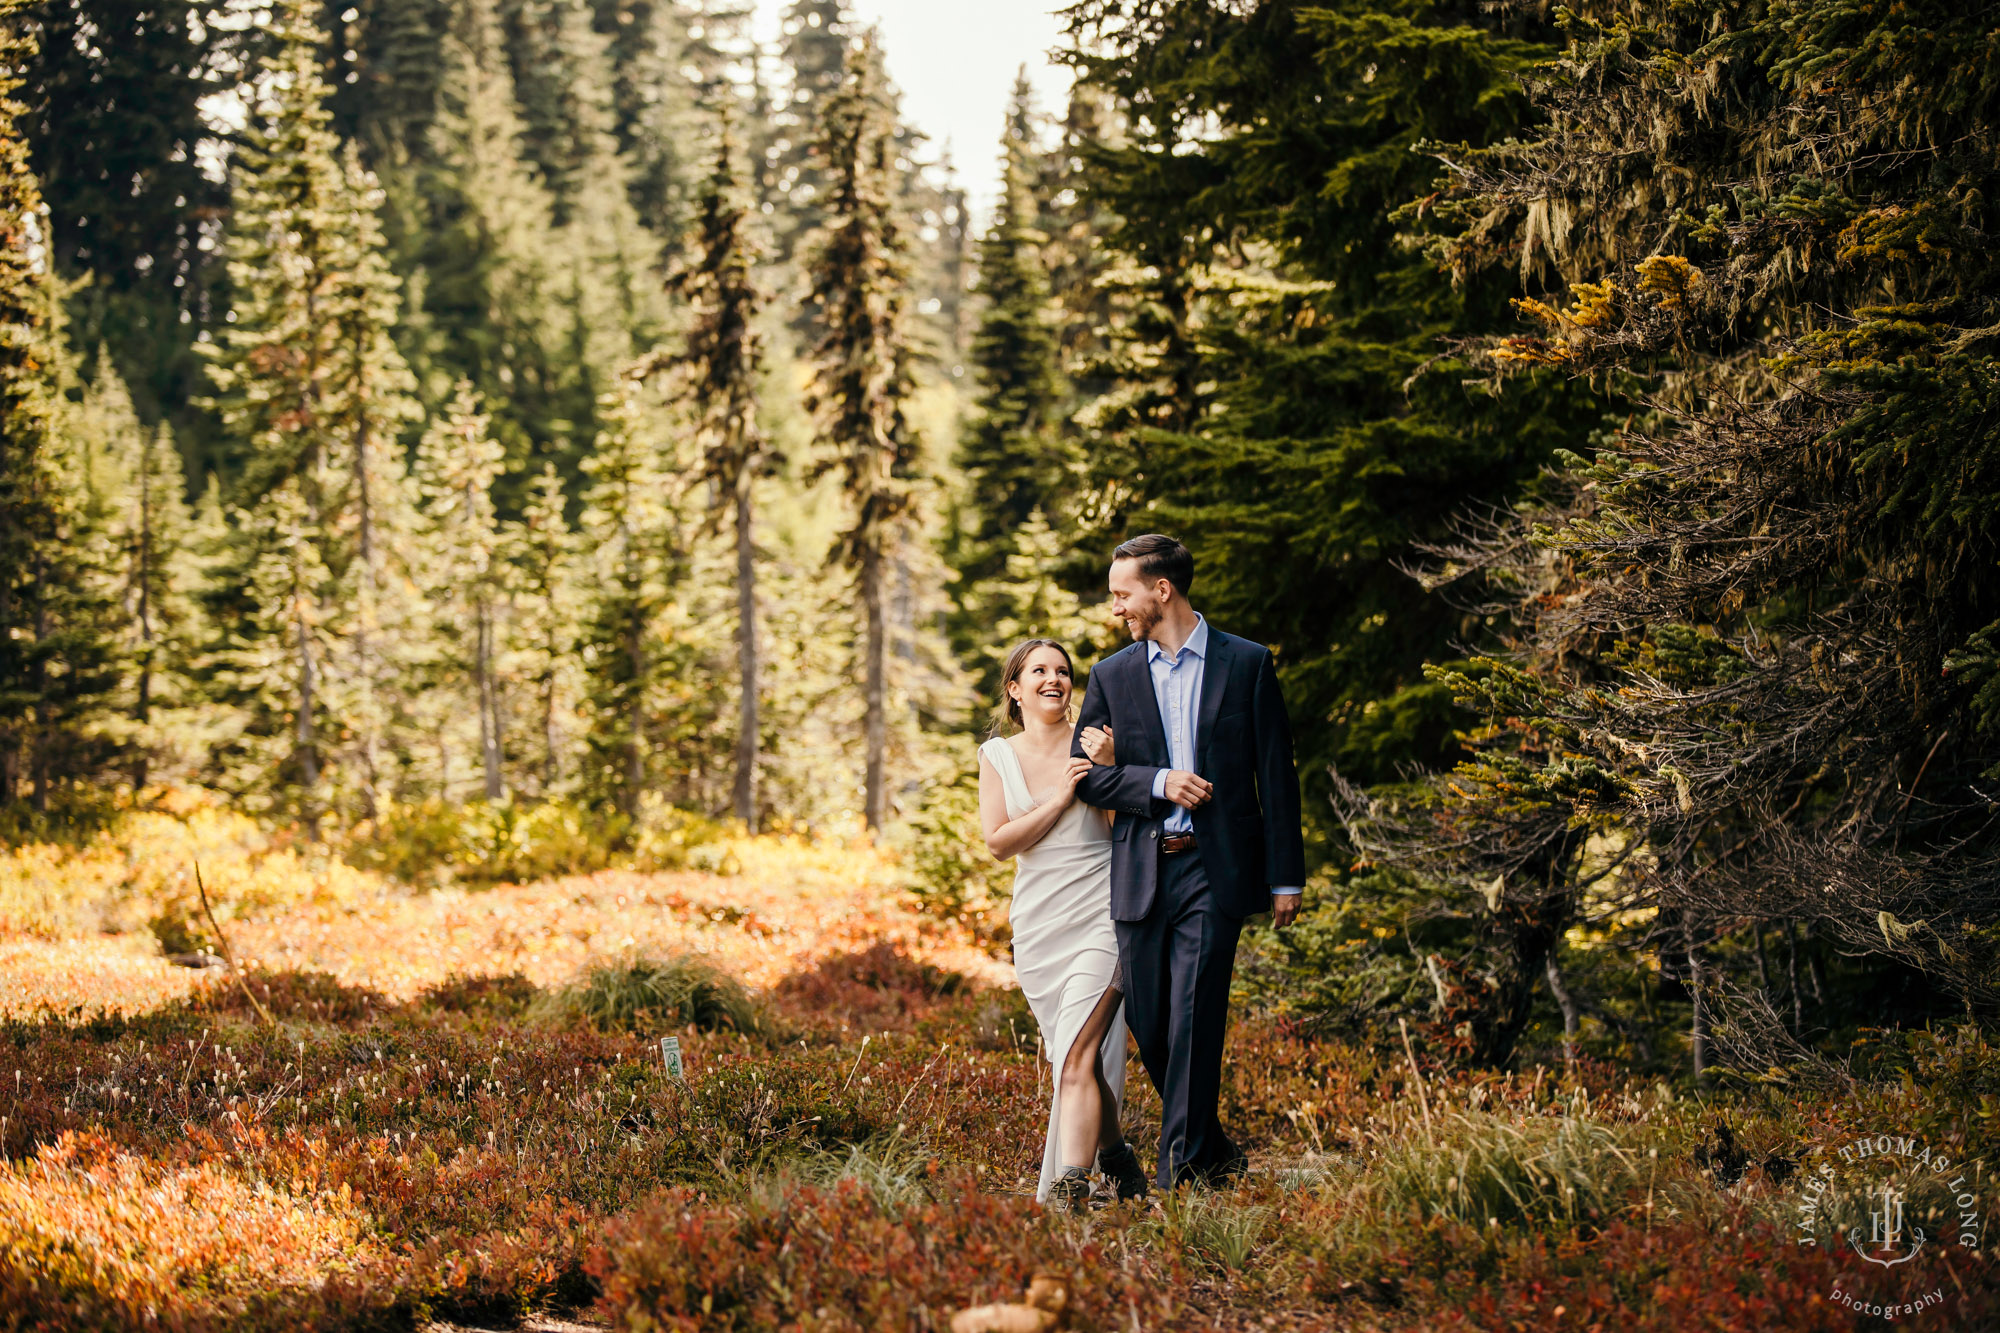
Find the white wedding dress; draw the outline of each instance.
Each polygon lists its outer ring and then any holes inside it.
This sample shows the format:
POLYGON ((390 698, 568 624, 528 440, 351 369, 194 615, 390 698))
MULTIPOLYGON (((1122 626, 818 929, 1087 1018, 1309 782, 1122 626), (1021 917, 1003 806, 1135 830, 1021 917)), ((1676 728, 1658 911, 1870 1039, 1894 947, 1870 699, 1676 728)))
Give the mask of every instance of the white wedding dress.
MULTIPOLYGON (((1043 1047, 1052 1067, 1050 1112, 1037 1200, 1044 1199, 1067 1165, 1060 1160, 1060 1071, 1073 1040, 1117 974, 1118 948, 1110 911, 1110 832, 1100 811, 1075 801, 1041 840, 1019 854, 1010 912, 1016 976, 1041 1030, 1043 1047)), ((1023 817, 1036 806, 1017 754, 1007 740, 995 737, 980 748, 1002 780, 1009 820, 1023 817)), ((1101 1046, 1104 1075, 1120 1108, 1124 1096, 1127 1032, 1121 1005, 1101 1046)))

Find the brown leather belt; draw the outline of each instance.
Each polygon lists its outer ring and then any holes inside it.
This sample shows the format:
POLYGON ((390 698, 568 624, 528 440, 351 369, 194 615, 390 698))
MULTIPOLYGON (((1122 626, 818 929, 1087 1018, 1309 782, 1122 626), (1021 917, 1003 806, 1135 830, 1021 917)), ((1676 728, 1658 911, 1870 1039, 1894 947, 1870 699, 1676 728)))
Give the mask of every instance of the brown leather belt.
POLYGON ((1194 850, 1196 846, 1196 838, 1192 833, 1168 835, 1161 838, 1161 849, 1163 854, 1174 855, 1194 850))

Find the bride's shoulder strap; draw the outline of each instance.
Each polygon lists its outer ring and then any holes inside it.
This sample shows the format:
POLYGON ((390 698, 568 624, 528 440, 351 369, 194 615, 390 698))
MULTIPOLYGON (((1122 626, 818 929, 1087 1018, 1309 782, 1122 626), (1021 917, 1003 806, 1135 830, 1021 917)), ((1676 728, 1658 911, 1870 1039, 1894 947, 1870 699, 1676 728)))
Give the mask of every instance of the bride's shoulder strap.
POLYGON ((1010 797, 1010 803, 1023 806, 1032 804, 1027 791, 1025 774, 1016 751, 1004 737, 995 737, 982 744, 980 750, 993 765, 1010 797))

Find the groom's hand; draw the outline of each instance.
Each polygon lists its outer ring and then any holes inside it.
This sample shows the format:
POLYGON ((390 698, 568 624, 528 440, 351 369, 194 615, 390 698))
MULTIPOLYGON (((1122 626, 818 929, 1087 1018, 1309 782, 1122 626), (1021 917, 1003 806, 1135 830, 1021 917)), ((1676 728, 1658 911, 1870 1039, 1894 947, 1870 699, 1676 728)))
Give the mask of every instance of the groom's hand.
POLYGON ((1184 770, 1169 770, 1165 779, 1163 793, 1166 799, 1183 808, 1192 810, 1204 804, 1210 799, 1213 789, 1212 784, 1198 775, 1184 770))
POLYGON ((1302 897, 1300 892, 1274 893, 1271 896, 1274 925, 1281 929, 1289 926, 1296 919, 1302 897))

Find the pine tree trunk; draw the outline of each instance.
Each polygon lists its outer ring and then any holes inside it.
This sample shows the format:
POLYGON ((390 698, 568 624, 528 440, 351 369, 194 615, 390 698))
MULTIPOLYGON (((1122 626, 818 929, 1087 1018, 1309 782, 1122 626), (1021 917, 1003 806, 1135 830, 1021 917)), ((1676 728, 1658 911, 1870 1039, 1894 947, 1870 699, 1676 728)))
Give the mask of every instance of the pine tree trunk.
MULTIPOLYGON (((140 524, 137 579, 138 593, 136 610, 141 642, 135 712, 135 719, 143 728, 149 723, 154 650, 150 611, 153 553, 151 489, 152 448, 157 447, 157 436, 154 443, 142 452, 140 474, 140 524)), ((145 787, 148 775, 147 738, 142 730, 132 774, 134 795, 145 787)))
POLYGON ((627 713, 627 761, 623 792, 623 804, 626 815, 637 814, 640 792, 644 777, 642 738, 644 693, 643 626, 636 621, 628 627, 628 655, 632 675, 627 713))
MULTIPOLYGON (((53 729, 51 725, 46 658, 38 651, 32 673, 32 688, 36 703, 35 734, 31 744, 30 769, 33 808, 39 815, 47 812, 50 781, 49 762, 53 741, 53 729)), ((36 598, 35 636, 38 648, 47 642, 49 635, 46 569, 39 548, 35 557, 35 574, 33 582, 36 598)))
POLYGON ((885 812, 884 762, 886 739, 885 710, 885 676, 886 632, 881 552, 871 544, 863 555, 860 572, 860 588, 866 615, 865 669, 866 731, 865 823, 869 830, 878 831, 883 827, 885 812))
POLYGON ((1692 999, 1691 1038, 1693 1071, 1698 1081, 1704 1077, 1707 1065, 1708 1018, 1703 994, 1704 970, 1699 953, 1691 944, 1686 955, 1689 971, 1689 988, 1692 999))
POLYGON ((501 800, 504 791, 497 693, 492 666, 492 609, 489 601, 482 596, 477 605, 477 636, 475 669, 479 699, 481 744, 484 769, 484 798, 490 802, 501 800))
MULTIPOLYGON (((10 804, 15 800, 18 787, 21 758, 20 733, 10 726, 0 738, 0 807, 10 804)), ((9 588, 10 580, 0 579, 0 627, 11 623, 13 604, 9 588)), ((4 449, 4 442, 0 442, 0 449, 4 449)))
POLYGON ((299 662, 299 703, 295 734, 296 749, 304 794, 304 816, 309 835, 317 832, 319 770, 314 722, 314 669, 308 632, 302 615, 295 609, 294 615, 299 662))
POLYGON ((1810 927, 1805 931, 1807 972, 1815 1005, 1823 1008, 1826 1003, 1826 988, 1822 966, 1816 950, 1811 949, 1813 933, 1810 927))
POLYGON ((755 607, 755 566, 751 478, 747 474, 738 480, 736 502, 737 588, 740 691, 739 733, 736 746, 733 803, 735 816, 753 833, 758 825, 756 770, 759 752, 759 662, 755 607))
MULTIPOLYGON (((549 799, 558 777, 559 769, 556 740, 554 699, 555 693, 555 679, 553 666, 542 678, 540 695, 541 711, 541 726, 545 748, 542 769, 542 799, 549 799)), ((555 659, 551 653, 551 663, 555 659)))
POLYGON ((1580 1022, 1578 1006, 1568 989, 1561 974, 1556 947, 1552 946, 1546 957, 1546 975, 1550 990, 1563 1016, 1564 1026, 1564 1051, 1566 1065, 1573 1067, 1576 1059, 1578 1034, 1580 1022))
POLYGON ((1787 973, 1792 1015, 1791 1031, 1795 1037, 1803 1031, 1803 999, 1800 988, 1798 941, 1795 920, 1787 918, 1785 927, 1787 946, 1787 973))
POLYGON ((370 632, 377 609, 377 583, 374 556, 372 503, 367 456, 369 433, 365 416, 356 428, 354 447, 354 474, 357 504, 359 554, 362 582, 356 644, 359 675, 363 689, 361 721, 362 794, 365 817, 372 820, 378 816, 378 681, 370 632))

